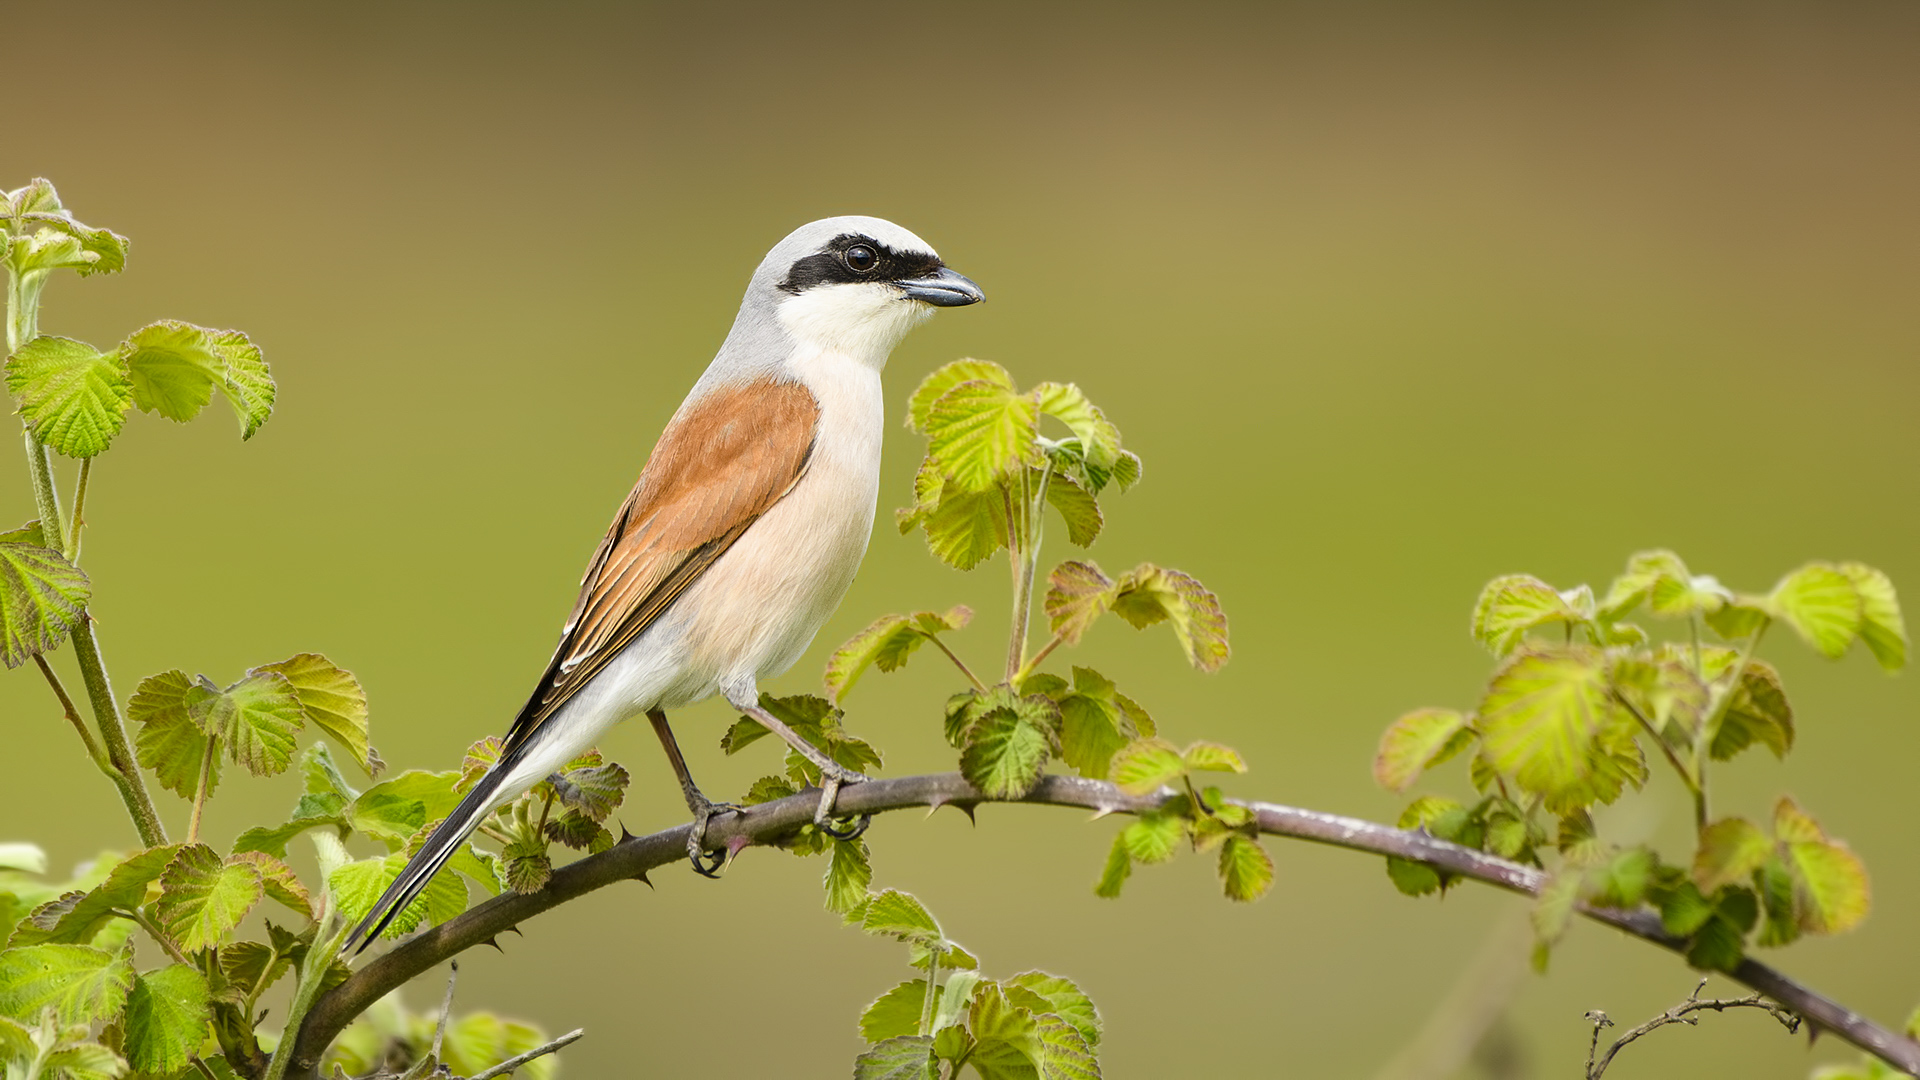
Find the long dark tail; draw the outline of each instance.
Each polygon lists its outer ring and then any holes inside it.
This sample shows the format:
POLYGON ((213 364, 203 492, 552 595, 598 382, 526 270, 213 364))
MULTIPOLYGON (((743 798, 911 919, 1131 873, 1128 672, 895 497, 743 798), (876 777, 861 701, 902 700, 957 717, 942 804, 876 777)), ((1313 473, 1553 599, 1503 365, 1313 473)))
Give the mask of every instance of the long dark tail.
POLYGON ((518 754, 509 754, 476 783, 452 812, 434 831, 347 939, 344 948, 354 954, 361 953, 426 886, 435 874, 495 807, 495 797, 517 762, 518 754))

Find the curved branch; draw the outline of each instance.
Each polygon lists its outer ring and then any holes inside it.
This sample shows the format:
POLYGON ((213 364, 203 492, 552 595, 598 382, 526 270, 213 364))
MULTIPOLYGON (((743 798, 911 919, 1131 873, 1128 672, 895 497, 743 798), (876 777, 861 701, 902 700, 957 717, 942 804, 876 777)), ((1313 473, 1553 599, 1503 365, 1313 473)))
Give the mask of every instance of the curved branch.
MULTIPOLYGON (((486 943, 525 920, 594 890, 625 880, 645 878, 648 871, 685 858, 689 824, 646 836, 627 836, 613 848, 557 869, 544 889, 531 894, 503 893, 444 923, 428 928, 376 958, 321 998, 308 1013, 299 1033, 293 1063, 300 1076, 316 1077, 320 1054, 348 1023, 385 994, 465 950, 486 943)), ((1419 861, 1460 876, 1522 894, 1536 895, 1548 879, 1545 872, 1413 831, 1402 830, 1359 819, 1268 803, 1231 800, 1252 810, 1260 832, 1419 861)), ((1920 1045, 1748 957, 1730 974, 1733 979, 1776 1000, 1821 1029, 1908 1072, 1920 1073, 1920 1045)), ((988 801, 957 772, 873 780, 841 789, 835 811, 854 815, 949 804, 968 807, 988 801)), ((819 794, 814 789, 713 821, 706 838, 715 848, 771 842, 811 822, 819 794)), ((1133 797, 1106 782, 1050 774, 1019 802, 1076 807, 1104 812, 1137 813, 1157 808, 1173 791, 1133 797)), ((1586 916, 1671 951, 1684 952, 1685 941, 1666 932, 1653 912, 1581 907, 1586 916)))

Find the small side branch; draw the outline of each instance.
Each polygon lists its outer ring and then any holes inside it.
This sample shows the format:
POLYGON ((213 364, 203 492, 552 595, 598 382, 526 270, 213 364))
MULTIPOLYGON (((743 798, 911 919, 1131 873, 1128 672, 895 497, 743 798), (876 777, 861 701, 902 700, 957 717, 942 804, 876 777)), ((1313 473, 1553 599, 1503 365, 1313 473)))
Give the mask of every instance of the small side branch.
POLYGON ((568 1033, 518 1056, 512 1058, 473 1076, 468 1080, 491 1080, 509 1073, 528 1062, 545 1055, 553 1053, 578 1040, 584 1035, 584 1029, 576 1029, 568 1033))
POLYGON ((1658 1028, 1675 1023, 1698 1026, 1697 1013, 1709 1010, 1720 1012, 1734 1008, 1757 1008, 1769 1012, 1790 1034, 1798 1031, 1802 1019, 1791 1011, 1757 993, 1742 998, 1700 1000, 1698 996, 1709 980, 1703 977, 1686 1000, 1625 1033, 1596 1061, 1601 1029, 1615 1025, 1605 1013, 1596 1010, 1585 1014, 1594 1025, 1585 1075, 1588 1080, 1599 1080, 1616 1056, 1624 1047, 1658 1028))

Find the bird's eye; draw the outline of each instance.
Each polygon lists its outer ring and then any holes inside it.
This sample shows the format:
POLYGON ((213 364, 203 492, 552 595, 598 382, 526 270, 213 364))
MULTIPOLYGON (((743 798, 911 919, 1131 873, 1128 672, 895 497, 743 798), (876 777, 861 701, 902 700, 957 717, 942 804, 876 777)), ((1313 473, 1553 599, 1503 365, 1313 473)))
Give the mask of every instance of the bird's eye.
POLYGON ((877 255, 871 247, 864 245, 854 245, 845 251, 844 258, 847 266, 856 272, 864 273, 872 269, 878 261, 877 255))

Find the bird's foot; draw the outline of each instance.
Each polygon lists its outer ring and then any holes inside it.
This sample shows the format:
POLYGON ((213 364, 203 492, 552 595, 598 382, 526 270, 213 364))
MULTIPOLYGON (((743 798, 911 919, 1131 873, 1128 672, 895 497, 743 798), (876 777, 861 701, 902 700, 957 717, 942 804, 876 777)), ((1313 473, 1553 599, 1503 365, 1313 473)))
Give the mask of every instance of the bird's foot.
POLYGON ((863 775, 836 765, 832 773, 823 770, 821 799, 816 808, 814 822, 815 827, 827 836, 840 841, 851 841, 862 835, 870 825, 872 814, 861 814, 845 827, 838 826, 832 815, 833 805, 843 784, 865 782, 868 778, 863 775))
POLYGON ((693 816, 693 827, 688 837, 687 846, 690 863, 695 872, 710 879, 717 879, 731 854, 727 849, 709 852, 705 845, 705 836, 711 819, 731 813, 745 813, 744 808, 735 804, 711 802, 695 788, 687 792, 688 807, 693 816))

